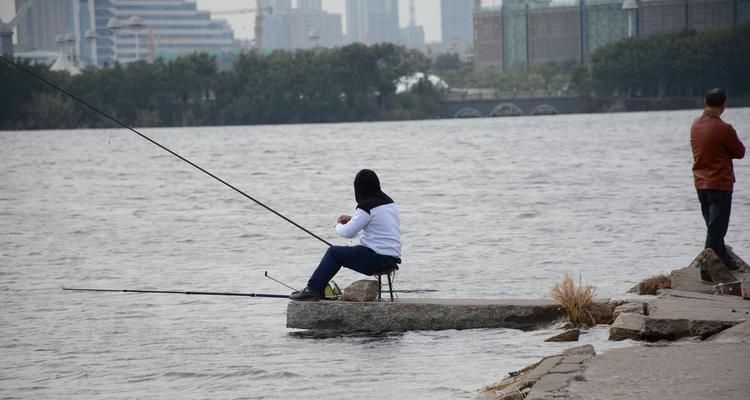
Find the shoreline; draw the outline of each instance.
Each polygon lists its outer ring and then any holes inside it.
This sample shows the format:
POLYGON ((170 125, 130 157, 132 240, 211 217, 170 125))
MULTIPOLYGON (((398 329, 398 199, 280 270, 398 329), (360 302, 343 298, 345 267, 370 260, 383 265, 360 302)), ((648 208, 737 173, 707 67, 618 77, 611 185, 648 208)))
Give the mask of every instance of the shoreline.
MULTIPOLYGON (((737 400, 746 399, 750 390, 747 376, 750 371, 750 284, 744 284, 741 295, 718 294, 724 289, 718 285, 701 283, 698 279, 697 262, 703 262, 702 253, 687 267, 672 271, 669 276, 670 280, 668 287, 650 288, 658 292, 656 297, 634 298, 616 308, 610 330, 609 340, 631 339, 637 341, 637 346, 607 350, 598 355, 591 344, 571 348, 559 354, 549 356, 519 371, 511 372, 508 377, 497 383, 480 389, 475 396, 476 400, 562 399, 571 400, 622 398, 633 399, 657 398, 661 400, 675 400, 717 398, 737 400)), ((738 257, 742 263, 740 270, 733 273, 738 282, 750 282, 750 267, 738 257)))

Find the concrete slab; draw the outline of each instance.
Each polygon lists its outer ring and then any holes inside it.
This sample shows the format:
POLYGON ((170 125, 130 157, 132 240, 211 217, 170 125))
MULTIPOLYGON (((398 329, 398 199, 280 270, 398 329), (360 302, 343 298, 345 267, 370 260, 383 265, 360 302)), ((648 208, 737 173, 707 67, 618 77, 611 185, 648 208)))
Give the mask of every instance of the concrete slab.
MULTIPOLYGON (((704 283, 700 281, 699 270, 691 264, 691 266, 671 271, 670 277, 671 281, 671 289, 676 290, 710 294, 714 294, 713 283, 704 283)), ((740 271, 732 271, 732 275, 738 280, 742 280, 745 279, 750 280, 750 272, 744 268, 740 271)))
MULTIPOLYGON (((748 384, 748 371, 750 371, 750 345, 739 343, 689 343, 689 344, 660 347, 644 346, 612 350, 606 352, 591 359, 587 365, 581 381, 574 380, 569 385, 565 394, 557 399, 595 400, 608 399, 700 400, 705 399, 742 400, 750 399, 750 384, 748 384)), ((533 386, 530 395, 534 392, 533 386)))
MULTIPOLYGON (((287 328, 347 331, 397 331, 490 328, 507 328, 525 330, 530 330, 550 324, 563 317, 559 304, 551 300, 498 300, 476 299, 401 299, 396 302, 348 302, 336 301, 302 302, 291 301, 287 308, 287 328)), ((603 303, 609 300, 596 300, 603 303)))
POLYGON ((664 290, 661 295, 647 304, 648 315, 642 316, 626 313, 620 314, 610 329, 610 339, 617 340, 626 338, 650 340, 675 340, 683 337, 698 336, 705 338, 740 323, 750 320, 750 302, 735 296, 720 296, 674 290, 664 290))
POLYGON ((515 376, 509 377, 495 385, 483 389, 477 394, 476 399, 509 400, 518 400, 522 399, 531 400, 550 399, 563 397, 570 382, 575 380, 582 379, 586 363, 596 355, 592 345, 584 345, 569 349, 558 355, 547 357, 537 364, 515 376))
POLYGON ((732 343, 750 343, 750 321, 747 321, 734 326, 717 334, 712 336, 706 340, 707 342, 732 343))

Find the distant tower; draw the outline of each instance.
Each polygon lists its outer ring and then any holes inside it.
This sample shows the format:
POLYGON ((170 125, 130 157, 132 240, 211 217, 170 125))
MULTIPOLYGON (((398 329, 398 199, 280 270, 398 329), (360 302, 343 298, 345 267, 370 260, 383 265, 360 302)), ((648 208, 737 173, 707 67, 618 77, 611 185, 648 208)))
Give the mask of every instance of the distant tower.
POLYGON ((298 8, 301 9, 322 10, 321 0, 298 0, 298 8))
POLYGON ((425 39, 423 27, 416 25, 415 11, 414 0, 409 0, 409 24, 407 27, 400 29, 400 44, 408 48, 422 50, 424 50, 425 44, 425 39))
POLYGON ((355 42, 368 43, 367 33, 368 31, 367 4, 367 0, 346 0, 346 23, 348 42, 355 42))
POLYGON ((415 17, 415 5, 414 0, 410 0, 409 3, 409 18, 410 16, 409 22, 409 26, 414 27, 412 26, 416 26, 415 17))
POLYGON ((473 43, 473 16, 474 8, 482 1, 460 0, 441 0, 441 16, 442 42, 445 44, 456 42, 473 43))

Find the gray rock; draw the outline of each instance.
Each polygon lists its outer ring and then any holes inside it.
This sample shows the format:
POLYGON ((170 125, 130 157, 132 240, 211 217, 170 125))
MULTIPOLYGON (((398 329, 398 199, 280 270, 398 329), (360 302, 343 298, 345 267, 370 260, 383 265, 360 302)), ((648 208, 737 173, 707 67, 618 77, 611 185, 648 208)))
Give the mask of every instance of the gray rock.
POLYGON ((615 308, 613 315, 614 319, 617 319, 618 316, 623 313, 628 313, 644 315, 646 314, 646 307, 645 303, 635 302, 629 302, 631 303, 626 303, 615 308))
POLYGON ((647 317, 641 314, 629 313, 621 313, 610 327, 609 334, 609 340, 618 341, 629 339, 639 339, 645 328, 647 317))
POLYGON ((743 279, 741 283, 741 292, 742 298, 746 300, 750 300, 750 280, 744 279, 743 279))
POLYGON ((737 280, 719 258, 712 249, 708 248, 702 252, 702 257, 699 257, 699 266, 710 276, 714 283, 724 283, 733 282, 737 280))
POLYGON ((370 302, 378 298, 379 287, 378 282, 373 280, 359 280, 352 283, 344 289, 342 299, 343 301, 358 302, 370 302))
POLYGON ((705 341, 710 342, 726 342, 730 343, 733 342, 750 343, 750 321, 747 321, 734 326, 710 337, 705 341))
POLYGON ((613 313, 615 309, 620 303, 616 301, 609 301, 604 303, 594 303, 590 305, 589 311, 597 324, 610 324, 614 320, 613 313))
POLYGON ((727 251, 730 258, 734 261, 735 265, 740 269, 738 270, 745 271, 750 270, 750 265, 749 265, 733 251, 732 247, 728 246, 726 246, 727 251))
POLYGON ((549 300, 493 300, 471 299, 410 299, 402 298, 395 302, 347 302, 343 301, 289 302, 287 308, 287 328, 350 331, 395 331, 494 328, 505 328, 530 330, 549 325, 563 316, 559 304, 549 300))
POLYGON ((545 342, 570 342, 579 340, 580 333, 580 329, 572 329, 551 337, 545 340, 545 342))

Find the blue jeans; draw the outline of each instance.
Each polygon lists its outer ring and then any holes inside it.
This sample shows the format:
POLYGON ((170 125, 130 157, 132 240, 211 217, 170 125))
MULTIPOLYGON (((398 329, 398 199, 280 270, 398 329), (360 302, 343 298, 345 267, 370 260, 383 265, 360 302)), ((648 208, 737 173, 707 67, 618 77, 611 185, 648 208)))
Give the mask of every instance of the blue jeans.
POLYGON ((711 248, 728 268, 735 268, 734 264, 729 256, 724 243, 724 238, 727 233, 730 218, 732 197, 732 192, 710 189, 701 189, 697 190, 702 212, 707 228, 707 235, 705 244, 705 248, 711 248))
POLYGON ((384 272, 395 267, 395 258, 381 255, 366 246, 358 245, 354 246, 332 246, 327 250, 320 263, 308 281, 307 287, 316 292, 322 293, 327 283, 332 279, 342 266, 369 276, 380 272, 384 272))

